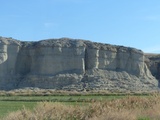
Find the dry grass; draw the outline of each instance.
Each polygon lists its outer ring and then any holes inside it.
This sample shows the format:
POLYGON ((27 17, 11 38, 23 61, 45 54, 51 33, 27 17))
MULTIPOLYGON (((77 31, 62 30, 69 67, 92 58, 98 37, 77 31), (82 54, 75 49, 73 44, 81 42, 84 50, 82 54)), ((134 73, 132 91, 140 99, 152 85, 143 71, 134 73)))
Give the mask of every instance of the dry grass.
POLYGON ((102 102, 94 101, 92 102, 88 105, 81 106, 79 105, 75 106, 71 105, 65 105, 61 103, 42 102, 37 105, 34 109, 33 111, 25 109, 25 108, 16 112, 10 113, 6 118, 5 116, 4 120, 160 120, 160 95, 156 94, 155 94, 148 97, 144 97, 130 96, 120 99, 112 100, 111 101, 107 100, 102 102))

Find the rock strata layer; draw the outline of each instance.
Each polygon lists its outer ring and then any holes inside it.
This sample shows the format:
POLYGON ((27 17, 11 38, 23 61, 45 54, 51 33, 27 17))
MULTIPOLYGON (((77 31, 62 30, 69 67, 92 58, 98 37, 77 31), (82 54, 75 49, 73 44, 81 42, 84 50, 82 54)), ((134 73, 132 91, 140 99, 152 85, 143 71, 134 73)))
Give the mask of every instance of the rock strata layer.
POLYGON ((35 87, 49 89, 77 90, 87 89, 90 90, 97 90, 120 91, 143 91, 154 90, 158 88, 158 80, 152 75, 143 52, 139 50, 132 48, 99 43, 76 39, 63 38, 59 39, 53 39, 43 40, 36 42, 24 42, 8 38, 1 37, 0 40, 0 88, 5 90, 21 88, 30 87, 35 87))

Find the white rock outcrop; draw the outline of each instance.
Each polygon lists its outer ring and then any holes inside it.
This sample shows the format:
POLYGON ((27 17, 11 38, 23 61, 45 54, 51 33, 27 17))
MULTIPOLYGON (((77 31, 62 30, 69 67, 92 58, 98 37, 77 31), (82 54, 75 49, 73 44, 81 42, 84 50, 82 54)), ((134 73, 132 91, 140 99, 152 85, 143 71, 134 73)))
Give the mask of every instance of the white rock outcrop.
POLYGON ((64 89, 69 90, 73 89, 78 90, 83 89, 83 84, 85 83, 87 89, 94 89, 117 90, 121 91, 130 90, 134 91, 139 90, 149 90, 158 88, 158 81, 153 77, 144 60, 145 60, 144 54, 142 51, 132 48, 120 46, 115 46, 107 44, 97 43, 81 40, 77 40, 65 38, 44 40, 36 42, 24 42, 12 39, 13 38, 5 38, 1 37, 0 40, 0 89, 13 89, 27 87, 34 87, 56 89, 64 89))

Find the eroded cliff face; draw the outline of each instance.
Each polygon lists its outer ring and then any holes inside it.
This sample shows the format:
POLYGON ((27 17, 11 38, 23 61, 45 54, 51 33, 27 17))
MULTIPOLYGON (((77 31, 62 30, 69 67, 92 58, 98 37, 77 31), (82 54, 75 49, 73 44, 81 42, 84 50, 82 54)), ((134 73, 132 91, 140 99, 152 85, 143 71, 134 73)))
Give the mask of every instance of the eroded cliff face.
POLYGON ((15 76, 15 72, 17 56, 19 52, 20 43, 18 41, 12 40, 11 41, 6 38, 0 38, 0 88, 3 89, 14 88, 14 85, 16 82, 14 78, 15 76))
POLYGON ((80 90, 84 88, 84 83, 86 89, 110 90, 124 91, 129 90, 133 91, 144 90, 149 90, 156 89, 158 85, 158 81, 153 77, 144 60, 145 60, 143 52, 139 50, 131 48, 120 46, 115 46, 106 44, 96 43, 88 41, 81 40, 77 40, 65 38, 44 40, 36 42, 23 42, 19 41, 9 38, 5 38, 1 37, 0 40, 0 89, 12 89, 28 87, 34 87, 55 89, 74 90, 80 90))
POLYGON ((160 54, 145 54, 145 62, 150 70, 153 76, 157 78, 159 81, 160 79, 160 54))

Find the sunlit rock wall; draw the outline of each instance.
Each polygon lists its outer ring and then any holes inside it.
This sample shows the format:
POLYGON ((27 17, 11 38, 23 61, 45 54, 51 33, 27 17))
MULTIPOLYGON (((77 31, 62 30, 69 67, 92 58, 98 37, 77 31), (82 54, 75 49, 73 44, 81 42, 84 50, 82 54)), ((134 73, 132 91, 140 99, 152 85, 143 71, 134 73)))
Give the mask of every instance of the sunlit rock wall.
POLYGON ((13 89, 27 87, 52 88, 50 89, 82 89, 84 81, 88 85, 88 89, 105 89, 110 90, 116 88, 130 90, 132 85, 133 89, 131 90, 136 90, 139 86, 140 90, 142 86, 146 89, 151 88, 157 88, 158 84, 157 80, 153 77, 144 60, 144 55, 142 51, 132 48, 120 46, 115 46, 107 44, 96 43, 88 41, 80 40, 68 39, 68 38, 44 40, 36 42, 24 42, 12 39, 13 38, 5 38, 1 37, 0 40, 0 89, 13 89), (118 86, 117 83, 122 83, 126 86, 118 86), (113 83, 113 79, 117 81, 113 83))

